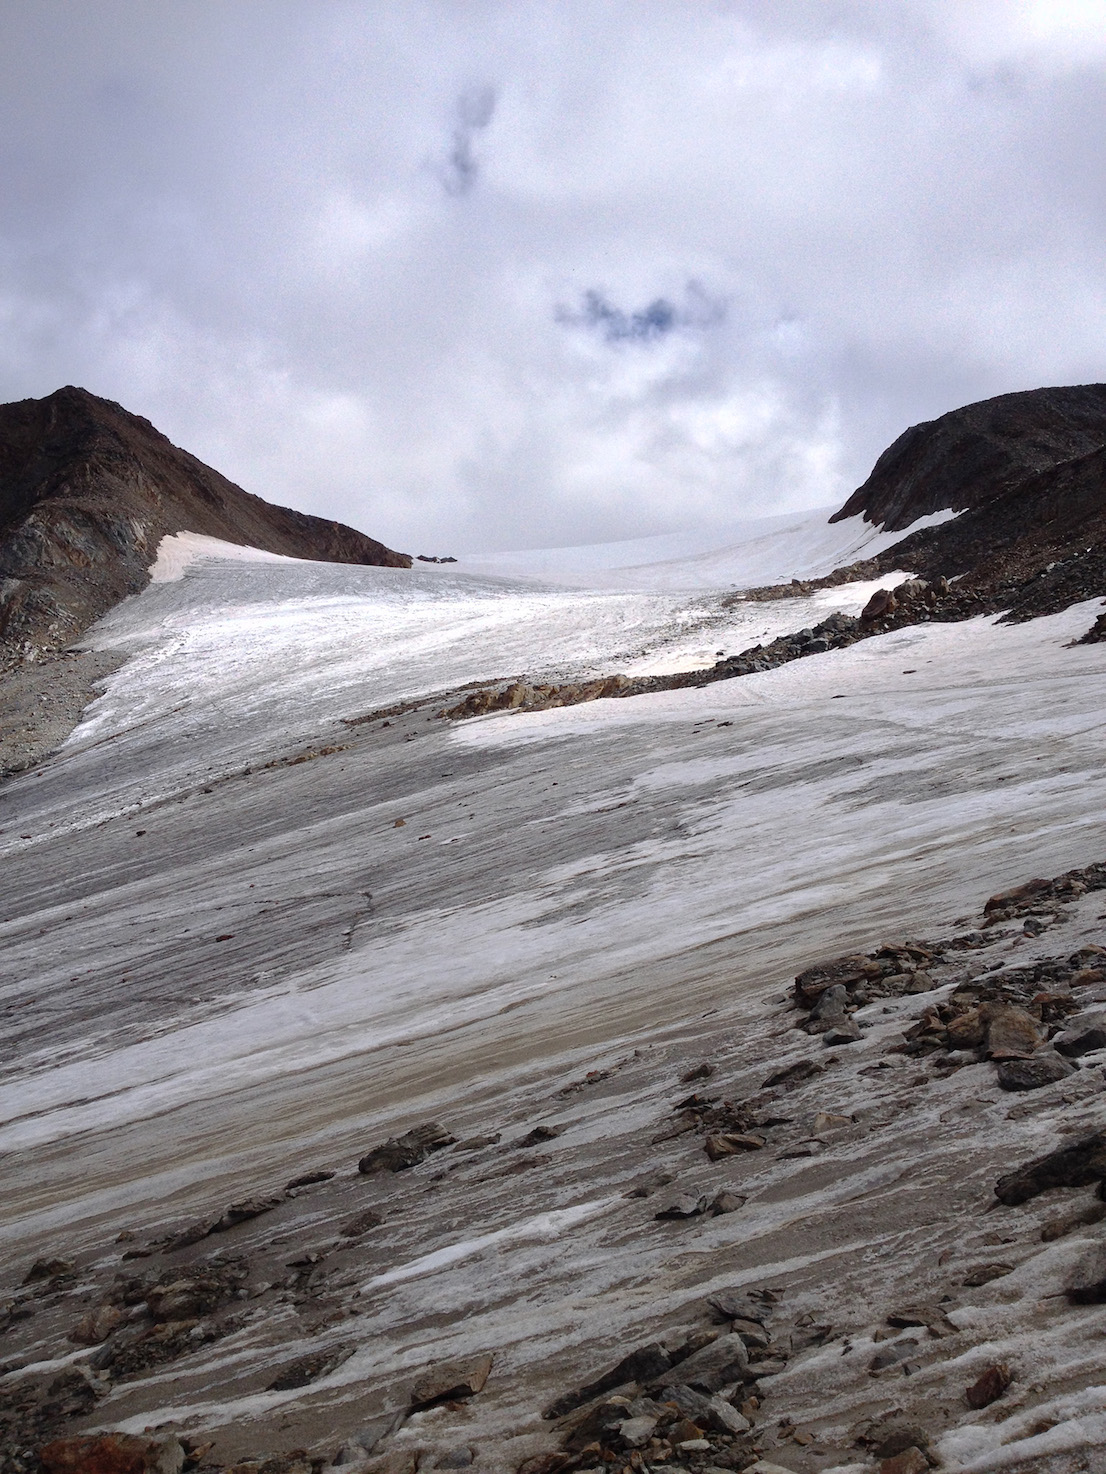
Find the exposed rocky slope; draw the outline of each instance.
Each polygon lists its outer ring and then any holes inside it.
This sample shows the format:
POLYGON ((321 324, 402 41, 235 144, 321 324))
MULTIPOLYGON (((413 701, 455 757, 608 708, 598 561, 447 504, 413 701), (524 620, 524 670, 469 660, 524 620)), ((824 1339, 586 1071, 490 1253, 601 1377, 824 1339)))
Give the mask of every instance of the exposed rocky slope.
POLYGON ((162 536, 186 530, 288 556, 336 562, 408 567, 411 559, 340 523, 272 505, 241 489, 172 443, 143 418, 71 385, 45 398, 0 405, 0 667, 63 648, 123 597, 144 588, 162 536))
POLYGON ((1100 449, 1106 441, 1106 384, 1035 389, 1003 395, 956 409, 936 419, 910 427, 880 455, 869 477, 830 520, 835 522, 858 514, 891 530, 905 529, 919 518, 945 510, 961 511, 984 506, 1009 487, 1041 472, 1100 449))

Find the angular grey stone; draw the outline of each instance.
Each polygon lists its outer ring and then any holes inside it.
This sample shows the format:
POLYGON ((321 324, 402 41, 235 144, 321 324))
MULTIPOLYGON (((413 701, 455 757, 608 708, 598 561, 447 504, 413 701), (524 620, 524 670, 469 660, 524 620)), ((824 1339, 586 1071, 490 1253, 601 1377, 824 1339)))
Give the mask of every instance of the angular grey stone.
POLYGON ((1060 1055, 1050 1048, 1040 1050, 1029 1058, 1021 1059, 1004 1059, 997 1065, 997 1081, 1002 1089, 1010 1091, 1025 1091, 1038 1089, 1063 1079, 1073 1073, 1074 1067, 1060 1055))
POLYGON ((659 1379, 657 1385, 663 1387, 679 1383, 711 1393, 744 1377, 749 1365, 747 1350, 741 1336, 731 1333, 723 1335, 679 1363, 659 1379))

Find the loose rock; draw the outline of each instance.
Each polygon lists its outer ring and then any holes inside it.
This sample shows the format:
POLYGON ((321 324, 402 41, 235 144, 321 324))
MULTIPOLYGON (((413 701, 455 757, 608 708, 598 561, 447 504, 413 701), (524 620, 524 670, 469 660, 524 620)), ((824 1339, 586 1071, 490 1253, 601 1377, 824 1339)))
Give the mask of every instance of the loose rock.
POLYGON ((495 1360, 491 1354, 486 1353, 469 1358, 435 1367, 420 1378, 413 1386, 410 1397, 411 1409, 424 1408, 443 1401, 467 1398, 478 1394, 485 1385, 495 1360))
POLYGON ((418 1165, 432 1153, 454 1144, 456 1140, 444 1127, 437 1123, 428 1123, 411 1130, 399 1137, 393 1138, 373 1149, 359 1160, 358 1169, 361 1174, 371 1176, 385 1171, 398 1172, 418 1165))
POLYGON ((1038 1089, 1063 1079, 1073 1073, 1073 1066, 1051 1048, 1040 1050, 1030 1058, 1007 1058, 1002 1060, 997 1069, 997 1082, 1002 1089, 1010 1091, 1026 1091, 1038 1089))
POLYGON ((1009 1367, 1005 1364, 993 1364, 964 1393, 970 1407, 981 1410, 1001 1398, 1011 1383, 1012 1377, 1009 1367))

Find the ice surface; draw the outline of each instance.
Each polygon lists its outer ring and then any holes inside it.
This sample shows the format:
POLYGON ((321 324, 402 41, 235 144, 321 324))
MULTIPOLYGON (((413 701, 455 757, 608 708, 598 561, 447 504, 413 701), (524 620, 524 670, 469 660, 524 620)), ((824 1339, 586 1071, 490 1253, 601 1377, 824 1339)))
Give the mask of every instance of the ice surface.
MULTIPOLYGON (((350 1399, 439 1357, 501 1347, 505 1377, 574 1376, 583 1357, 608 1361, 722 1284, 849 1274, 861 1300, 870 1270, 898 1271, 905 1209, 956 1157, 975 1205, 990 1191, 989 1164, 1007 1151, 1009 1101, 988 1103, 989 1066, 969 1066, 915 1102, 906 1083, 882 1090, 910 1169, 860 1139, 801 1169, 766 1152, 721 1172, 679 1157, 689 1187, 739 1181, 749 1208, 678 1233, 626 1198, 690 1050, 731 1051, 725 1089, 748 1096, 772 1067, 817 1048, 771 1010, 800 965, 893 935, 939 933, 1002 886, 1101 858, 1106 646, 1071 646, 1099 612, 1098 600, 1028 624, 924 624, 706 688, 447 724, 425 709, 346 727, 341 719, 497 676, 570 677, 714 655, 862 603, 870 587, 727 608, 705 587, 573 588, 449 565, 398 571, 213 555, 209 549, 99 622, 91 641, 130 655, 59 755, 0 790, 3 1085, 4 1216, 0 1231, 13 1278, 33 1246, 103 1245, 117 1228, 190 1218, 325 1161, 344 1169, 336 1189, 388 1209, 387 1252, 353 1266, 362 1350, 326 1384, 350 1399), (409 1185, 366 1186, 352 1167, 367 1145, 433 1116, 459 1134, 556 1117, 567 1151, 591 1152, 589 1176, 558 1175, 557 1157, 501 1181, 504 1158, 403 1174, 409 1185), (560 1096, 563 1083, 599 1063, 613 1072, 608 1096, 560 1096)), ((131 1406, 121 1384, 102 1414, 136 1429, 176 1415, 244 1422, 300 1398, 181 1377, 163 1380, 164 1408, 131 1406)), ((828 1352, 783 1374, 790 1407, 838 1417, 824 1390, 828 1352)), ((1031 1309, 1005 1334, 1000 1300, 982 1297, 976 1334, 1021 1354, 1031 1309)), ((879 1059, 914 1003, 873 1013, 853 1059, 879 1059)), ((874 1087, 842 1072, 815 1103, 860 1113, 874 1087)), ((1034 1349, 1050 1377, 1090 1354, 1047 1329, 1034 1349)), ((1018 1151, 1048 1150, 1058 1118, 1046 1110, 1018 1124, 1018 1151)), ((949 1450, 962 1460, 1005 1459, 992 1426, 949 1450)), ((250 1328, 217 1355, 250 1362, 250 1328)), ((854 1355, 861 1384, 871 1345, 859 1338, 854 1355)))
POLYGON ((457 566, 465 572, 531 578, 572 585, 642 589, 745 588, 820 577, 852 562, 876 556, 915 531, 944 523, 958 514, 947 510, 915 520, 908 529, 889 533, 857 516, 830 524, 833 506, 739 522, 728 528, 692 533, 668 534, 614 543, 460 557, 457 566))

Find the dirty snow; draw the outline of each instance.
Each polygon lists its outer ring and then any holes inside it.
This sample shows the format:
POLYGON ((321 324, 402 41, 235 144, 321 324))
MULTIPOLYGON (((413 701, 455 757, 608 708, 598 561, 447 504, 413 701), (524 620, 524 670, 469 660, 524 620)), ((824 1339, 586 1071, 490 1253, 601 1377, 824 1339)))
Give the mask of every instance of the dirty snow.
MULTIPOLYGON (((734 1099, 755 1093, 768 1070, 821 1046, 791 1029, 781 995, 806 962, 901 935, 942 935, 1002 886, 1103 858, 1105 646, 1070 646, 1100 612, 1098 600, 1018 627, 988 619, 905 629, 764 673, 703 688, 448 725, 428 706, 346 726, 368 712, 499 676, 568 677, 678 660, 803 625, 868 597, 858 586, 768 605, 726 607, 706 587, 566 587, 580 550, 529 578, 445 568, 366 569, 202 553, 97 625, 89 642, 130 656, 57 756, 0 790, 5 1075, 0 1090, 6 1181, 1 1243, 10 1285, 40 1251, 85 1254, 91 1266, 119 1265, 116 1231, 152 1232, 330 1163, 339 1177, 226 1238, 281 1273, 294 1251, 324 1248, 334 1296, 358 1294, 316 1345, 354 1336, 361 1348, 319 1392, 265 1393, 274 1357, 288 1355, 290 1305, 264 1316, 154 1383, 118 1384, 97 1415, 119 1428, 188 1419, 243 1459, 278 1425, 300 1446, 329 1437, 336 1418, 369 1418, 427 1361, 493 1348, 499 1381, 466 1425, 523 1457, 548 1436, 540 1401, 668 1328, 699 1324, 709 1286, 785 1282, 789 1316, 806 1310, 847 1327, 853 1350, 815 1348, 770 1382, 778 1408, 822 1422, 838 1466, 850 1464, 848 1429, 867 1406, 907 1394, 866 1377, 873 1328, 893 1297, 954 1285, 941 1257, 1013 1252, 1020 1276, 965 1296, 957 1347, 933 1341, 909 1394, 955 1409, 941 1446, 948 1468, 997 1469, 1104 1441, 1098 1401, 1062 1403, 1097 1383, 1094 1306, 1074 1321, 1035 1299, 1064 1257, 1026 1235, 1047 1207, 983 1216, 998 1164, 1037 1153, 1101 1109, 1088 1068, 1071 1103, 1052 1087, 1016 1116, 984 1064, 917 1086, 912 1062, 864 1077, 926 1000, 873 1009, 845 1068, 796 1094, 791 1141, 816 1108, 879 1117, 799 1162, 768 1151, 711 1168, 694 1136, 653 1146, 687 1064, 711 1056, 734 1099), (1041 1434, 966 1414, 960 1388, 990 1344, 1032 1372, 1065 1421, 1041 1434), (364 1147, 431 1117, 461 1134, 500 1130, 503 1145, 367 1183, 353 1169, 364 1147), (741 1188, 747 1209, 688 1227, 654 1222, 656 1202, 621 1195, 662 1166, 686 1189, 741 1188), (336 1221, 369 1205, 387 1218, 362 1244, 334 1241, 336 1221), (570 1128, 518 1168, 523 1133, 550 1119, 570 1128), (961 1219, 933 1223, 933 1191, 954 1197, 961 1219), (981 1246, 996 1221, 1016 1234, 1010 1252, 981 1246), (574 1087, 592 1069, 610 1072, 598 1086, 574 1087)), ((995 942, 1014 961, 1099 935, 1100 898, 1089 896, 1061 936, 995 942)), ((410 1420, 408 1443, 441 1427, 441 1411, 410 1420)), ((806 1471, 792 1445, 764 1455, 806 1471)))

